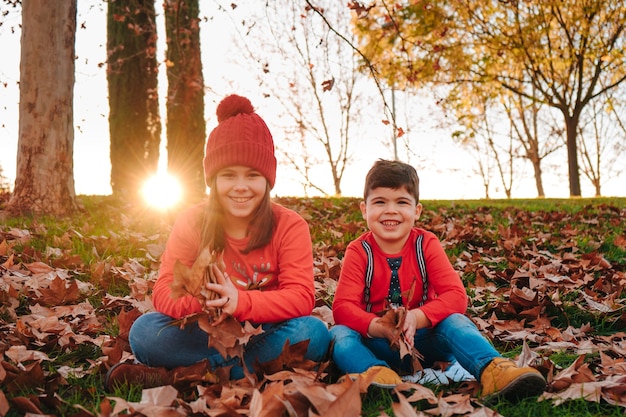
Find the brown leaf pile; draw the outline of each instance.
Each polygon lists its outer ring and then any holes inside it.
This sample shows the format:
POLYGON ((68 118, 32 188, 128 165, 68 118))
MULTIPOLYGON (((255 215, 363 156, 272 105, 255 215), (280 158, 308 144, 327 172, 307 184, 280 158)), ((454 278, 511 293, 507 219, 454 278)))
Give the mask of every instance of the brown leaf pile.
MULTIPOLYGON (((134 229, 124 216, 115 223, 121 226, 107 236, 95 235, 88 221, 42 245, 35 243, 48 233, 42 225, 35 223, 29 229, 0 226, 0 416, 12 412, 33 415, 113 416, 124 415, 270 416, 285 414, 296 416, 359 416, 370 381, 345 379, 340 384, 331 364, 325 361, 319 369, 302 358, 307 344, 286 346, 282 355, 269 363, 256 364, 254 373, 239 381, 227 381, 221 370, 207 370, 205 364, 177 370, 176 385, 145 390, 137 403, 103 393, 97 382, 111 365, 133 358, 128 345, 128 331, 136 317, 152 308, 150 296, 157 275, 159 254, 168 233, 149 235, 134 229), (86 264, 71 250, 73 239, 92 249, 95 260, 86 264), (143 255, 130 257, 122 248, 130 242, 143 250, 143 255), (79 396, 85 400, 81 406, 70 406, 69 399, 79 396), (79 386, 93 386, 84 392, 79 386), (126 296, 116 288, 125 287, 126 296)), ((548 379, 548 391, 538 399, 558 406, 575 398, 604 403, 623 409, 626 405, 626 297, 624 209, 608 205, 583 206, 578 211, 532 211, 513 207, 476 209, 459 203, 425 210, 421 226, 438 234, 453 264, 466 283, 470 300, 468 315, 502 352, 521 347, 517 362, 537 367, 548 379), (552 359, 558 354, 570 355, 574 360, 565 368, 552 359)), ((347 242, 365 229, 355 199, 284 199, 280 202, 308 218, 314 240, 317 305, 314 313, 332 326, 330 307, 347 242)), ((429 388, 408 382, 396 388, 392 408, 396 416, 454 415, 497 416, 497 412, 483 406, 477 398, 477 383, 473 383, 429 388)), ((199 287, 192 282, 181 287, 185 293, 195 294, 199 287)), ((228 340, 235 332, 211 335, 211 339, 228 340)), ((390 325, 399 326, 402 320, 401 315, 389 318, 390 325)), ((247 333, 234 337, 240 345, 246 343, 247 333)))

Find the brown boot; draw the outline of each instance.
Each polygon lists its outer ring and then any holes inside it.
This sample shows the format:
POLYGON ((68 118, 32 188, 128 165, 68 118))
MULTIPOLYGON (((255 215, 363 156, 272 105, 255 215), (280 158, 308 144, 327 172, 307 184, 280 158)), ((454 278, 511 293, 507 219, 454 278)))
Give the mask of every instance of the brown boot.
POLYGON ((369 381, 371 385, 383 388, 394 388, 403 382, 400 376, 393 370, 385 366, 372 366, 364 372, 359 374, 357 373, 346 375, 353 380, 361 378, 365 381, 369 381))
POLYGON ((512 361, 500 357, 492 360, 482 372, 480 380, 481 386, 481 396, 485 403, 493 403, 500 398, 505 398, 510 401, 516 401, 523 398, 533 396, 537 396, 544 392, 546 385, 546 381, 540 372, 531 367, 519 367, 512 361))
POLYGON ((104 387, 106 391, 111 392, 116 387, 124 385, 134 385, 139 386, 143 389, 167 385, 171 385, 173 379, 167 369, 163 368, 150 367, 142 364, 134 363, 118 363, 110 368, 107 373, 104 380, 104 387))

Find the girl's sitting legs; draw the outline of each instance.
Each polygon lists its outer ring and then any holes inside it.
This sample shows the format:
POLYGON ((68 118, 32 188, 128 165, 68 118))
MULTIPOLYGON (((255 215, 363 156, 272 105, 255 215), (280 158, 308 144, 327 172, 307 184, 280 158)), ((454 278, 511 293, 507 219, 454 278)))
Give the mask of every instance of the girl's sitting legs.
MULTIPOLYGON (((187 324, 183 329, 171 325, 172 318, 160 313, 154 312, 140 316, 131 327, 129 338, 131 348, 137 360, 145 365, 170 369, 180 366, 188 366, 203 360, 207 359, 213 369, 232 365, 230 375, 231 379, 242 379, 244 374, 240 358, 224 358, 213 348, 208 348, 208 335, 194 323, 187 324)), ((249 371, 253 371, 253 364, 266 362, 279 356, 287 339, 291 345, 308 339, 310 342, 304 359, 318 362, 324 359, 328 348, 330 337, 325 323, 313 316, 304 316, 279 323, 262 325, 264 333, 251 337, 244 349, 244 359, 249 371)))

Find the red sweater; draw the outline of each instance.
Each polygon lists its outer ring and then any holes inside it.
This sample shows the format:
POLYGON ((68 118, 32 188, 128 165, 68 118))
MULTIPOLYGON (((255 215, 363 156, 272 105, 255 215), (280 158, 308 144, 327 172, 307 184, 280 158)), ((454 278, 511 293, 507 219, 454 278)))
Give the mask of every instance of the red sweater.
MULTIPOLYGON (((266 246, 244 255, 239 251, 246 247, 248 239, 232 239, 227 237, 224 258, 227 273, 239 289, 238 302, 234 317, 241 322, 247 320, 257 323, 277 322, 310 314, 314 306, 315 298, 312 246, 309 228, 304 219, 295 212, 277 204, 273 204, 276 223, 271 242, 266 246), (260 289, 246 290, 249 284, 255 284, 260 289)), ((153 290, 153 303, 157 311, 177 319, 202 310, 199 302, 195 297, 186 296, 176 299, 170 298, 174 264, 177 259, 187 266, 191 267, 199 252, 200 236, 199 220, 205 203, 191 207, 181 213, 175 223, 161 259, 159 275, 153 290)))
POLYGON ((407 303, 404 299, 404 305, 410 309, 418 307, 423 295, 422 279, 416 258, 415 242, 418 235, 425 235, 422 245, 428 278, 428 297, 421 309, 434 326, 453 313, 465 313, 467 306, 467 296, 462 282, 458 274, 453 268, 437 237, 433 233, 414 227, 401 252, 397 254, 385 254, 378 246, 371 232, 366 232, 348 245, 342 264, 342 268, 333 303, 333 314, 335 322, 350 327, 366 337, 370 322, 376 317, 376 313, 384 310, 391 278, 391 270, 387 262, 388 257, 403 257, 398 272, 401 292, 408 291, 415 280, 415 288, 412 299, 407 303), (370 301, 372 305, 371 312, 367 312, 364 296, 367 256, 360 241, 366 240, 372 248, 374 269, 372 279, 370 301))

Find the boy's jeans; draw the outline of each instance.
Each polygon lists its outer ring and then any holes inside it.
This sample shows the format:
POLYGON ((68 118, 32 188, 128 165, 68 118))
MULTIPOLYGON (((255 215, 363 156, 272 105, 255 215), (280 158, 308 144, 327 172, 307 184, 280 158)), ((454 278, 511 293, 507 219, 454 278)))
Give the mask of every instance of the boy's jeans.
MULTIPOLYGON (((501 356, 480 332, 470 319, 461 314, 452 314, 433 328, 418 329, 415 336, 415 348, 424 356, 423 367, 431 367, 435 361, 445 361, 452 362, 456 359, 462 367, 468 371, 478 380, 483 369, 493 358, 501 356)), ((398 351, 390 348, 388 339, 382 338, 366 338, 347 326, 335 325, 330 330, 331 338, 334 342, 332 358, 341 372, 346 373, 361 373, 373 366, 380 365, 387 366, 405 374, 411 372, 409 360, 401 363, 398 351)))
MULTIPOLYGON (((129 334, 129 343, 137 360, 146 365, 171 369, 180 366, 189 366, 207 358, 213 369, 233 365, 230 372, 231 379, 236 380, 244 377, 241 360, 237 357, 224 359, 214 348, 208 348, 208 334, 198 327, 196 323, 187 324, 184 329, 171 325, 172 318, 156 311, 141 315, 133 324, 129 334)), ((245 347, 244 360, 249 371, 253 371, 252 365, 257 361, 261 363, 276 359, 280 354, 287 339, 292 345, 307 339, 311 340, 305 358, 317 362, 322 361, 326 356, 330 338, 326 324, 314 316, 304 316, 273 324, 262 324, 263 333, 251 337, 245 347)))

